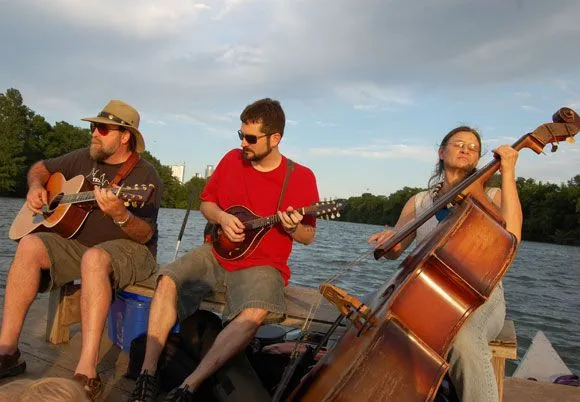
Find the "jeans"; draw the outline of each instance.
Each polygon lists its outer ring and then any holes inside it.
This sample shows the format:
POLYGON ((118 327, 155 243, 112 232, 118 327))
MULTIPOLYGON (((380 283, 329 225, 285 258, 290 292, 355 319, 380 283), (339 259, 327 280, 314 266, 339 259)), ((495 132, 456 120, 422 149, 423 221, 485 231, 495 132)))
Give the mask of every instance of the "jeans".
POLYGON ((488 345, 489 341, 495 339, 503 327, 506 311, 503 287, 501 282, 492 293, 489 299, 474 312, 470 316, 460 330, 454 341, 449 357, 450 368, 449 373, 454 386, 461 401, 466 402, 498 402, 498 390, 496 380, 491 361, 492 356, 488 345))

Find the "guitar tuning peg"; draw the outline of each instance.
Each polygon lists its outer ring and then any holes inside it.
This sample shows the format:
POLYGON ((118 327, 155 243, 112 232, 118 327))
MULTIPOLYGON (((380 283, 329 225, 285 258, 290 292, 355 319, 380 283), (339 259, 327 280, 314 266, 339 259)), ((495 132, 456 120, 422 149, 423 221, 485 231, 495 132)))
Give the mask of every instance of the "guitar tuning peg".
POLYGON ((131 204, 127 201, 125 201, 124 204, 125 207, 129 207, 130 205, 131 204))
POLYGON ((132 208, 136 208, 138 204, 136 204, 138 203, 134 201, 130 204, 134 207, 132 208))
POLYGON ((338 212, 337 211, 336 216, 337 218, 341 216, 342 215, 338 212))
POLYGON ((135 190, 138 190, 139 189, 139 185, 137 184, 135 184, 134 187, 135 190))
POLYGON ((154 188, 154 185, 150 183, 148 186, 151 188, 154 188))
POLYGON ((336 217, 334 213, 332 214, 331 215, 331 219, 335 219, 335 217, 336 217))

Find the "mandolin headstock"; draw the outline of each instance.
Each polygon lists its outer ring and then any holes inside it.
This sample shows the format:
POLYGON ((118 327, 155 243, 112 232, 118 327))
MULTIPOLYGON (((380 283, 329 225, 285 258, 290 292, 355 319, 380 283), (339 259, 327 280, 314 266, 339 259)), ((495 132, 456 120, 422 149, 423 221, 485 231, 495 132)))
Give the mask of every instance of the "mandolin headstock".
POLYGON ((315 216, 320 219, 334 219, 340 217, 340 212, 344 211, 344 205, 342 202, 334 201, 328 201, 320 201, 314 204, 308 208, 313 210, 309 213, 315 216))

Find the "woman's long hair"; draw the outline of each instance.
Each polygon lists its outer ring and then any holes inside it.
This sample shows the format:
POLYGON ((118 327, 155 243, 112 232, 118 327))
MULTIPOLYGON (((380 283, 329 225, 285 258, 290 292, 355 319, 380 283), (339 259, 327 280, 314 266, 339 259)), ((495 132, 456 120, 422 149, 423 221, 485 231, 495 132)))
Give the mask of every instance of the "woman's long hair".
MULTIPOLYGON (((481 141, 481 137, 477 130, 468 126, 460 126, 453 129, 447 133, 441 142, 439 146, 439 151, 446 146, 451 137, 460 132, 469 132, 475 135, 479 145, 479 153, 478 157, 481 157, 481 150, 482 146, 481 141)), ((432 193, 437 191, 436 189, 440 184, 443 180, 444 166, 443 160, 440 158, 435 166, 434 172, 429 179, 428 184, 428 190, 432 193)))

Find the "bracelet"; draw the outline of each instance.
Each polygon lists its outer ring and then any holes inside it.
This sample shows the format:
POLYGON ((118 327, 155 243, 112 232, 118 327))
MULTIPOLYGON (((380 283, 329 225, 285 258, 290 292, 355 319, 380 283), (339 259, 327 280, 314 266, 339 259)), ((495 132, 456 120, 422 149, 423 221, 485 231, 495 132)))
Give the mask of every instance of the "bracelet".
POLYGON ((114 218, 113 221, 116 225, 120 227, 124 227, 128 222, 130 219, 132 215, 130 211, 127 211, 128 213, 127 217, 124 220, 120 221, 116 221, 114 218))

